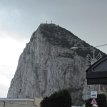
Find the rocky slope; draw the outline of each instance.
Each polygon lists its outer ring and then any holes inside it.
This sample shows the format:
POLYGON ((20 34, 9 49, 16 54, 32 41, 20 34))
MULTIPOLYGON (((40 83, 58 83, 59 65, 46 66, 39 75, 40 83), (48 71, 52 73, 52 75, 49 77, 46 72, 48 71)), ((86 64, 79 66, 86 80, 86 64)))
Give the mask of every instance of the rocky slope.
MULTIPOLYGON (((92 46, 89 45, 80 39, 70 32, 65 29, 58 26, 59 25, 51 24, 41 24, 35 32, 33 33, 29 43, 26 46, 23 52, 20 57, 17 69, 13 79, 12 79, 10 87, 8 93, 7 97, 10 98, 26 98, 43 97, 47 96, 58 90, 63 89, 68 89, 71 93, 74 104, 78 105, 82 103, 83 94, 86 90, 87 85, 86 84, 85 75, 85 71, 87 67, 86 62, 86 57, 87 53, 92 54, 92 46), (80 47, 90 47, 90 49, 84 48, 79 49, 74 51, 70 48, 75 46, 80 47)), ((97 53, 100 50, 96 50, 97 53)))

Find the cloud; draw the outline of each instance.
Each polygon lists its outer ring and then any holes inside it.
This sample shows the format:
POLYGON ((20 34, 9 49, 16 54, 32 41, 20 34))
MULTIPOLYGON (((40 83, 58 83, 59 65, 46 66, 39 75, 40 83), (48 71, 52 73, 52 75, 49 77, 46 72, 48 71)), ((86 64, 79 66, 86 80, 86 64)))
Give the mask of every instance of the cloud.
POLYGON ((6 98, 7 97, 8 87, 4 85, 0 84, 0 98, 6 98))
POLYGON ((16 70, 18 62, 19 57, 23 50, 25 46, 28 41, 26 38, 25 40, 20 38, 21 39, 11 38, 14 36, 9 36, 9 34, 7 34, 4 32, 0 32, 0 34, 3 36, 0 36, 0 89, 1 92, 0 93, 0 97, 6 97, 7 91, 9 87, 11 79, 12 79, 16 70), (4 88, 4 91, 1 91, 2 89, 3 90, 4 88))

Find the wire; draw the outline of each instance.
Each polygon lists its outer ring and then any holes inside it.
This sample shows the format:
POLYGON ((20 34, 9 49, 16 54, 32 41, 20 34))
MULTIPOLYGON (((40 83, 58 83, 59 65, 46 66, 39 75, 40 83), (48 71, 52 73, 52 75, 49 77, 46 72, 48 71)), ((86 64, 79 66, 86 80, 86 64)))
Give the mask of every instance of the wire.
POLYGON ((106 46, 107 44, 105 44, 96 46, 94 47, 99 47, 106 46))

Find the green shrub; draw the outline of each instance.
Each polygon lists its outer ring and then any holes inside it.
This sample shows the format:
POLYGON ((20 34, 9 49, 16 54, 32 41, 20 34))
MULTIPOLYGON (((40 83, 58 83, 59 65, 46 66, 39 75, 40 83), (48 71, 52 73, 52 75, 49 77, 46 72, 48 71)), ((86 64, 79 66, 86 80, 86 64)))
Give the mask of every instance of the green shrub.
POLYGON ((72 102, 71 97, 68 91, 66 90, 62 90, 58 92, 56 92, 50 96, 43 99, 41 103, 41 107, 71 107, 72 102))
POLYGON ((86 100, 85 107, 92 107, 91 101, 92 101, 91 97, 90 99, 86 100))
MULTIPOLYGON (((105 94, 98 94, 97 97, 96 101, 98 106, 99 107, 107 107, 107 102, 105 94)), ((92 107, 91 101, 93 100, 91 98, 87 100, 85 106, 86 107, 92 107)))
POLYGON ((97 103, 99 107, 107 107, 107 102, 105 94, 98 94, 97 97, 97 103))

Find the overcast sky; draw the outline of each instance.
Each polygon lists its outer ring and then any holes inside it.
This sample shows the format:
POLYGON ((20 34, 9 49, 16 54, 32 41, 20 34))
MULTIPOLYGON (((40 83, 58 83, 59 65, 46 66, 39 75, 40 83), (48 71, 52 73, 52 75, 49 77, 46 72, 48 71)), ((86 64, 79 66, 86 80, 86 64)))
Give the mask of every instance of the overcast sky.
MULTIPOLYGON (((19 56, 23 50, 26 44, 29 40, 33 32, 36 30, 40 23, 45 23, 47 19, 47 23, 51 23, 51 21, 56 24, 61 26, 67 29, 76 35, 83 40, 92 45, 95 46, 103 44, 107 44, 107 0, 0 0, 0 97, 6 97, 7 91, 9 87, 11 79, 12 79, 16 69, 18 61, 19 56)), ((98 48, 102 50, 102 51, 107 53, 107 46, 103 47, 98 48)))

